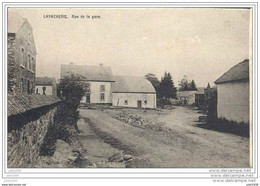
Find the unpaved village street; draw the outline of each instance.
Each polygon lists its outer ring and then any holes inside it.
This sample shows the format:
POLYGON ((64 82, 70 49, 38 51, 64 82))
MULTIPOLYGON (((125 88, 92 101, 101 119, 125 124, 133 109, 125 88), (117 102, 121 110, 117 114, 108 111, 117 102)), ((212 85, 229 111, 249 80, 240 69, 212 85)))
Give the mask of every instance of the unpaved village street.
POLYGON ((89 133, 97 137, 92 138, 98 138, 98 146, 83 144, 92 142, 83 140, 81 143, 89 152, 88 156, 93 159, 94 156, 105 159, 114 152, 117 147, 125 153, 131 154, 135 158, 140 160, 135 167, 181 167, 185 168, 192 167, 200 168, 211 167, 249 167, 249 139, 231 134, 204 129, 196 126, 200 114, 196 110, 192 110, 184 107, 176 107, 171 110, 149 110, 125 109, 91 109, 81 108, 80 112, 79 129, 84 139, 84 134, 89 133), (154 124, 159 123, 164 126, 163 130, 153 130, 149 128, 139 127, 119 120, 114 117, 119 114, 124 115, 134 115, 146 120, 152 121, 154 124), (104 134, 116 140, 118 144, 113 144, 104 138, 104 134), (95 149, 95 148, 105 147, 101 149, 95 149), (104 145, 101 143, 107 143, 104 145))

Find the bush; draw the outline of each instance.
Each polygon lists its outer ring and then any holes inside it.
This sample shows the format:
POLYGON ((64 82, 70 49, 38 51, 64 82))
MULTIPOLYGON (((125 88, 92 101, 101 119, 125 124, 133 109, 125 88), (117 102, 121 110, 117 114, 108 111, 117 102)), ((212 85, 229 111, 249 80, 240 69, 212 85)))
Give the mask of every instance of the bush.
POLYGON ((53 123, 50 123, 49 126, 47 133, 44 139, 44 142, 40 149, 40 155, 43 156, 52 156, 55 150, 55 144, 58 139, 60 139, 68 143, 72 142, 71 141, 70 139, 74 132, 75 134, 77 129, 78 112, 77 112, 67 105, 63 103, 58 107, 56 112, 54 116, 53 123))
POLYGON ((58 85, 61 92, 61 97, 64 98, 65 103, 71 107, 72 108, 77 109, 78 105, 79 105, 82 98, 85 94, 88 88, 89 88, 89 84, 85 81, 84 80, 81 76, 73 74, 68 75, 63 78, 65 79, 61 79, 60 84, 58 85))

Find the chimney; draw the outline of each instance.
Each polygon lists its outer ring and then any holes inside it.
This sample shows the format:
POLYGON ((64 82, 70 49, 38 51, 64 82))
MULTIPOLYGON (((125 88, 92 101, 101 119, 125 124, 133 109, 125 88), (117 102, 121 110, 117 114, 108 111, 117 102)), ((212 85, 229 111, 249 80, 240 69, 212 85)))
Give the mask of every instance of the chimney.
POLYGON ((103 63, 100 63, 99 66, 103 66, 103 63))

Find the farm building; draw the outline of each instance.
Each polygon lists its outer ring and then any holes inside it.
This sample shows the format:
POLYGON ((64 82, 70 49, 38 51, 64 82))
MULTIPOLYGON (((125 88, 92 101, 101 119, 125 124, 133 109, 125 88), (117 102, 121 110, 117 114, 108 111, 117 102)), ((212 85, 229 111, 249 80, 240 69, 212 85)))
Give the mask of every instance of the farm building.
POLYGON ((226 72, 219 78, 214 82, 217 86, 217 96, 218 94, 217 103, 217 112, 218 118, 223 118, 234 121, 238 122, 242 122, 249 123, 249 60, 247 59, 234 66, 226 72))
POLYGON ((156 92, 150 81, 142 77, 126 76, 114 76, 115 81, 112 85, 112 105, 115 106, 123 107, 146 108, 156 108, 156 92))
POLYGON ((98 66, 75 65, 71 64, 67 65, 63 64, 61 66, 61 80, 65 76, 73 73, 74 74, 80 75, 89 84, 89 88, 88 91, 81 101, 81 103, 92 104, 112 104, 112 98, 111 83, 114 82, 111 68, 107 66, 103 66, 103 63, 98 66))
POLYGON ((122 107, 145 108, 156 108, 156 92, 150 81, 149 81, 143 77, 119 76, 113 76, 111 68, 107 66, 103 66, 101 63, 99 66, 95 66, 77 65, 69 64, 71 65, 61 65, 61 79, 67 75, 72 74, 76 74, 81 76, 89 85, 88 91, 81 101, 81 103, 88 104, 104 104, 122 107))
POLYGON ((56 83, 55 78, 45 77, 36 77, 35 88, 35 92, 36 94, 47 95, 53 95, 57 96, 57 87, 56 83))

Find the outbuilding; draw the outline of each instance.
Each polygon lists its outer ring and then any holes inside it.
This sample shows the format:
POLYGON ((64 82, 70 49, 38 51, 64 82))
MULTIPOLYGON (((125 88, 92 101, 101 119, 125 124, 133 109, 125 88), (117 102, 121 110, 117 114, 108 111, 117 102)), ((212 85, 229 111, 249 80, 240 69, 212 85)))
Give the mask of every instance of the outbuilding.
POLYGON ((35 93, 37 94, 46 95, 52 95, 57 96, 57 87, 55 78, 47 77, 36 77, 35 89, 35 93))
POLYGON ((149 81, 143 77, 125 76, 114 76, 115 81, 112 85, 112 104, 113 106, 122 107, 140 108, 152 108, 152 109, 156 108, 156 92, 153 86, 150 81, 149 81))
POLYGON ((219 78, 214 82, 217 86, 217 114, 218 118, 224 118, 228 120, 232 120, 232 121, 249 123, 249 86, 249 60, 247 59, 234 66, 226 72, 219 78))

